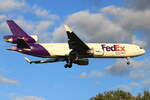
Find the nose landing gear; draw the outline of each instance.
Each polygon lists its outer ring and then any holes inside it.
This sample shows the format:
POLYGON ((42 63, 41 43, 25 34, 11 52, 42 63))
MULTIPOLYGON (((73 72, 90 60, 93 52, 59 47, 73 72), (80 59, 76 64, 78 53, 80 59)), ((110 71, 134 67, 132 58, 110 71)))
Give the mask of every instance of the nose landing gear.
POLYGON ((131 57, 127 57, 126 60, 127 65, 130 65, 131 63, 129 59, 131 57))

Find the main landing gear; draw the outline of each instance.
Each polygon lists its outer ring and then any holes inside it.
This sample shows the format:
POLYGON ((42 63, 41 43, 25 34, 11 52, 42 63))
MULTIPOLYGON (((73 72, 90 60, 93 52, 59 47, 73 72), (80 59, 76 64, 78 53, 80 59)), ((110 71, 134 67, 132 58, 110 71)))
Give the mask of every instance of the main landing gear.
POLYGON ((66 68, 71 68, 72 66, 72 64, 67 64, 63 66, 66 68))
POLYGON ((69 57, 66 59, 66 63, 68 63, 63 66, 66 68, 71 68, 72 66, 72 61, 69 57))
POLYGON ((63 67, 67 68, 71 68, 73 63, 74 63, 75 59, 79 58, 76 56, 76 52, 75 51, 71 51, 68 57, 66 57, 66 62, 67 64, 63 67))

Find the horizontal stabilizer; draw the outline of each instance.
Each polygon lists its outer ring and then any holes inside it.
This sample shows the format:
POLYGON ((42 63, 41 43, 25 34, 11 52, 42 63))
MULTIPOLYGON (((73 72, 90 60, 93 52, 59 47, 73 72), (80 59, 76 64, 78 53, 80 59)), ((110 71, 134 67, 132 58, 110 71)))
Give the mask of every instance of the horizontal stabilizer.
POLYGON ((27 61, 25 62, 27 62, 31 64, 33 63, 37 64, 46 63, 50 63, 62 61, 65 61, 65 58, 55 58, 44 60, 32 61, 28 58, 26 57, 23 58, 27 61))
POLYGON ((29 60, 27 57, 24 57, 24 58, 26 61, 27 62, 31 64, 30 58, 29 60))

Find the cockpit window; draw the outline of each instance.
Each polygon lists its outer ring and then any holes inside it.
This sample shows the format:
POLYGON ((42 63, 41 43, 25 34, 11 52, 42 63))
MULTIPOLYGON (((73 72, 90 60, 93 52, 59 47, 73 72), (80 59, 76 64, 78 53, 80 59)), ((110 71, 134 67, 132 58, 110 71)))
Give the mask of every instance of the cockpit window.
POLYGON ((141 46, 140 49, 143 49, 141 46))

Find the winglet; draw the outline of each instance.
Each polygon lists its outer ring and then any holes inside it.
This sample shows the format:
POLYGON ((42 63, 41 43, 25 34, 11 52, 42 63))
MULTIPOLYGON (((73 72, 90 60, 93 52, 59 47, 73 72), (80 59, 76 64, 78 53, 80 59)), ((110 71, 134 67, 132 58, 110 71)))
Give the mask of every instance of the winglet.
POLYGON ((31 64, 32 63, 29 58, 25 57, 24 58, 26 61, 27 62, 31 64))
POLYGON ((64 25, 65 30, 68 32, 72 33, 73 31, 71 29, 68 25, 64 25))

